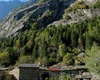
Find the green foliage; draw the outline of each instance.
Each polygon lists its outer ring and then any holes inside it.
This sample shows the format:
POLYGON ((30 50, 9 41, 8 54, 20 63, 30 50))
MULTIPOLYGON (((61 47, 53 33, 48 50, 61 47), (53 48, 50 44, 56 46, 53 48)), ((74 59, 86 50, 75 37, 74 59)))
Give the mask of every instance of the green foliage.
POLYGON ((8 55, 9 57, 9 65, 14 65, 16 62, 19 56, 19 51, 17 51, 17 50, 10 47, 5 50, 5 51, 9 53, 8 55))
POLYGON ((8 47, 10 48, 6 48, 5 51, 1 52, 0 55, 0 65, 6 66, 13 65, 15 64, 17 60, 19 55, 16 50, 13 50, 15 49, 8 47))
POLYGON ((47 63, 46 58, 47 57, 41 57, 43 58, 39 57, 35 62, 36 65, 37 63, 38 65, 39 61, 41 66, 46 64, 47 63))
POLYGON ((6 67, 9 63, 9 53, 7 52, 3 52, 1 53, 0 54, 0 64, 2 65, 6 65, 6 67))
POLYGON ((100 47, 95 43, 94 43, 90 50, 87 51, 87 55, 88 55, 85 59, 86 64, 90 71, 94 73, 99 76, 100 76, 100 47))
POLYGON ((61 58, 66 54, 67 50, 67 49, 65 44, 61 44, 60 46, 59 44, 58 53, 61 58))
POLYGON ((71 53, 67 53, 63 58, 62 65, 73 65, 74 61, 73 57, 72 57, 71 53))
POLYGON ((22 56, 20 57, 19 58, 19 59, 17 63, 15 64, 18 65, 26 63, 33 63, 32 58, 31 56, 22 56))
POLYGON ((100 10, 100 0, 99 0, 96 2, 97 3, 93 5, 93 8, 99 8, 100 10))
POLYGON ((45 80, 75 80, 68 75, 59 75, 61 76, 52 77, 48 79, 45 80))
POLYGON ((75 3, 75 4, 71 6, 67 9, 66 8, 65 13, 72 11, 76 11, 78 9, 88 9, 89 8, 88 4, 87 6, 83 0, 81 0, 75 3))
POLYGON ((66 53, 69 53, 68 57, 72 56, 71 60, 72 59, 76 59, 74 58, 80 53, 77 51, 77 47, 82 51, 90 49, 94 41, 100 45, 100 17, 95 17, 95 18, 83 21, 83 22, 77 24, 73 24, 64 26, 61 25, 57 26, 52 26, 44 28, 39 28, 37 22, 31 19, 29 19, 26 23, 26 27, 28 28, 24 31, 18 34, 17 36, 9 38, 10 39, 4 38, 0 40, 0 49, 1 53, 6 51, 9 55, 9 65, 14 65, 20 56, 24 56, 29 55, 33 57, 31 57, 33 62, 37 61, 38 62, 37 58, 44 58, 45 56, 46 62, 43 63, 46 65, 51 65, 55 64, 59 62, 63 62, 66 65, 68 60, 68 64, 74 64, 74 62, 73 60, 69 61, 69 58, 63 58, 67 56, 66 53), (14 56, 14 58, 11 57, 14 56))
POLYGON ((62 78, 62 80, 75 80, 72 78, 68 75, 63 75, 62 78))
POLYGON ((51 15, 55 12, 48 10, 46 13, 46 17, 48 17, 53 16, 51 15))

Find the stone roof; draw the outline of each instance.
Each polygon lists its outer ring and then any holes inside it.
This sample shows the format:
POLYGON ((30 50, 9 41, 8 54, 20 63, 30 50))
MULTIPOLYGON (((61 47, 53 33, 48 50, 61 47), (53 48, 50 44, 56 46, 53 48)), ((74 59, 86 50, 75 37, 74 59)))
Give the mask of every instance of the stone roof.
POLYGON ((38 68, 40 67, 36 64, 21 64, 20 63, 19 68, 38 68))
POLYGON ((86 76, 76 75, 75 78, 78 79, 91 79, 93 77, 91 76, 86 76))
POLYGON ((79 66, 75 66, 75 69, 88 69, 85 65, 81 65, 79 66))
POLYGON ((8 68, 4 68, 0 67, 0 71, 4 71, 9 69, 8 68))
POLYGON ((60 71, 60 69, 58 68, 49 68, 49 71, 60 71))
POLYGON ((92 75, 88 72, 83 72, 83 74, 81 75, 76 75, 75 78, 78 79, 91 79, 92 77, 92 75))

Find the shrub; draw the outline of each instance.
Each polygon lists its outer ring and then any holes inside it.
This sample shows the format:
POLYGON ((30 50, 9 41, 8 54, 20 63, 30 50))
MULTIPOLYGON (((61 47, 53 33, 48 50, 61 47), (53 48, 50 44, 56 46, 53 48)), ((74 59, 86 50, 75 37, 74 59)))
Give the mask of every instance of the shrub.
POLYGON ((74 59, 72 59, 72 57, 71 53, 67 53, 63 58, 62 65, 73 65, 74 63, 74 59))
POLYGON ((25 63, 33 63, 32 58, 31 56, 21 56, 16 64, 17 65, 25 63))
POLYGON ((9 53, 7 52, 3 52, 1 53, 0 54, 0 65, 8 66, 9 62, 10 58, 9 60, 9 53))

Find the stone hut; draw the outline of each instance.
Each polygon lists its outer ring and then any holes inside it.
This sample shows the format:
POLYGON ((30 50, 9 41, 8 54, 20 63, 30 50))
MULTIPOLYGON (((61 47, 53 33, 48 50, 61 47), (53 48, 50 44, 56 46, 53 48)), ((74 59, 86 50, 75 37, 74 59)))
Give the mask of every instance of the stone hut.
POLYGON ((19 80, 45 80, 46 78, 58 76, 59 75, 60 76, 64 74, 69 75, 74 78, 76 78, 76 80, 82 80, 80 79, 85 80, 83 79, 90 80, 91 78, 91 76, 86 76, 86 77, 85 79, 84 75, 81 74, 88 72, 88 68, 84 65, 76 66, 67 66, 62 68, 61 66, 61 68, 53 67, 50 68, 40 67, 38 65, 34 64, 20 64, 19 69, 19 80), (76 75, 82 75, 82 77, 80 78, 76 75))
POLYGON ((19 76, 19 80, 38 80, 39 78, 39 66, 35 64, 20 64, 19 69, 20 70, 19 73, 20 73, 19 76))

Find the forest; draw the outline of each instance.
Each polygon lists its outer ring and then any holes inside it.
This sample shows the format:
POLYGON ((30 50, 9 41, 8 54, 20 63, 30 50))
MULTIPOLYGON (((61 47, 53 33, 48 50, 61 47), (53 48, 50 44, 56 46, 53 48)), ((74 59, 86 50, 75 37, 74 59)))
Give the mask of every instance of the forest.
POLYGON ((61 65, 71 65, 80 64, 84 64, 84 62, 82 58, 77 57, 81 52, 85 52, 84 53, 91 49, 94 43, 95 44, 99 46, 100 44, 100 17, 94 17, 94 18, 86 20, 82 22, 69 25, 63 26, 64 25, 45 27, 47 28, 41 27, 43 28, 38 27, 36 20, 35 22, 31 19, 28 20, 26 24, 27 29, 26 29, 22 32, 15 36, 8 38, 1 38, 0 41, 0 65, 8 66, 13 65, 18 65, 22 63, 36 63, 40 62, 42 66, 43 65, 46 66, 50 66, 54 64, 61 63, 63 64, 61 65), (77 60, 80 63, 76 63, 77 60))

